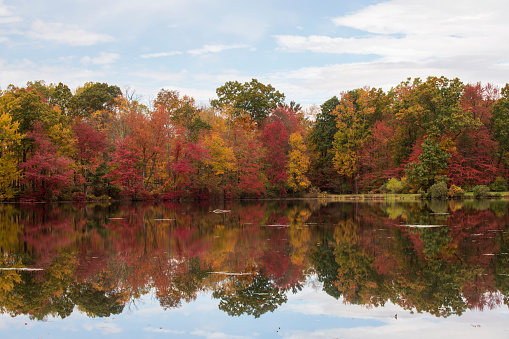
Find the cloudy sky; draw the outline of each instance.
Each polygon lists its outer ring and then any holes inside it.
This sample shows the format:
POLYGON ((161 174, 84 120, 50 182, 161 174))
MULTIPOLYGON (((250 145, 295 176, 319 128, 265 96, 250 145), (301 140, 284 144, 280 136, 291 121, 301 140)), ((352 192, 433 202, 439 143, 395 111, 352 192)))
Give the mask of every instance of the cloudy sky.
POLYGON ((465 82, 488 82, 501 86, 509 81, 509 0, 357 0, 304 1, 300 0, 258 1, 219 0, 44 0, 0 0, 0 90, 11 84, 23 87, 27 81, 44 80, 48 83, 63 82, 73 89, 89 81, 103 82, 133 89, 149 101, 161 88, 175 89, 204 103, 215 97, 215 89, 228 81, 250 81, 253 77, 266 84, 271 84, 286 95, 288 103, 291 99, 303 105, 319 104, 344 90, 367 86, 389 89, 409 77, 446 76, 450 78, 458 77, 465 82))

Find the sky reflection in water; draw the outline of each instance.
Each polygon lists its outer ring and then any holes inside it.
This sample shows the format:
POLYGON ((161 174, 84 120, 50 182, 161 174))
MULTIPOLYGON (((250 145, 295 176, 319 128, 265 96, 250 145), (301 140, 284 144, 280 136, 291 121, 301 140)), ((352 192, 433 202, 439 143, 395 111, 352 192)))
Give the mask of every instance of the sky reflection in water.
POLYGON ((210 205, 73 205, 33 206, 0 205, 1 235, 4 267, 43 267, 44 272, 21 272, 3 271, 0 275, 2 313, 0 320, 1 338, 69 338, 109 337, 130 338, 192 337, 216 338, 273 337, 293 338, 379 337, 449 337, 508 336, 509 256, 507 202, 352 204, 311 202, 259 202, 243 205, 237 203, 219 207, 232 211, 224 214, 211 213, 218 206, 210 205), (446 225, 439 228, 415 228, 400 225, 438 225, 446 225), (245 273, 241 275, 210 274, 210 272, 245 273))

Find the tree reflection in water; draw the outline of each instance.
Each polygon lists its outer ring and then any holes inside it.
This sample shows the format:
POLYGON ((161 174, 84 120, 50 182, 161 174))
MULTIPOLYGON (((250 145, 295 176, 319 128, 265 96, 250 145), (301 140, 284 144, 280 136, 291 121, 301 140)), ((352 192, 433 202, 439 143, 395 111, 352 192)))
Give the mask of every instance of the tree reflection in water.
POLYGON ((210 212, 218 208, 212 203, 190 204, 161 203, 157 204, 73 204, 0 205, 0 245, 2 253, 0 261, 0 305, 2 313, 13 315, 27 314, 33 319, 43 320, 49 315, 65 318, 76 308, 91 317, 105 317, 122 312, 127 305, 151 291, 164 309, 177 308, 196 299, 199 293, 210 293, 219 303, 219 308, 231 316, 250 315, 256 317, 275 310, 287 301, 288 294, 297 292, 311 280, 338 301, 369 306, 382 306, 389 301, 414 312, 426 312, 442 317, 463 313, 467 309, 491 309, 509 304, 509 281, 508 204, 503 201, 489 201, 386 203, 337 203, 313 200, 305 201, 231 202, 220 208, 231 212, 219 214, 210 212), (42 271, 5 270, 5 268, 42 268, 42 271))

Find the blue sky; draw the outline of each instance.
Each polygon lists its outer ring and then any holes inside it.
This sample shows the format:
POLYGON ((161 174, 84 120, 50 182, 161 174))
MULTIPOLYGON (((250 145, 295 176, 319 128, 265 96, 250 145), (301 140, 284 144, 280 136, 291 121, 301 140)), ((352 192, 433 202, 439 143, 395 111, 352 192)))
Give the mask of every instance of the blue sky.
POLYGON ((287 101, 293 100, 305 107, 323 102, 342 91, 367 86, 389 89, 409 77, 426 77, 430 75, 444 75, 451 78, 458 77, 466 83, 480 81, 502 86, 509 80, 509 2, 505 0, 471 0, 307 1, 169 0, 73 0, 0 0, 0 88, 4 89, 10 84, 23 87, 27 81, 44 80, 48 83, 63 82, 74 90, 88 81, 103 82, 133 89, 147 101, 154 98, 160 89, 175 89, 204 103, 215 97, 215 89, 228 81, 250 81, 253 77, 266 84, 271 84, 286 95, 287 101))

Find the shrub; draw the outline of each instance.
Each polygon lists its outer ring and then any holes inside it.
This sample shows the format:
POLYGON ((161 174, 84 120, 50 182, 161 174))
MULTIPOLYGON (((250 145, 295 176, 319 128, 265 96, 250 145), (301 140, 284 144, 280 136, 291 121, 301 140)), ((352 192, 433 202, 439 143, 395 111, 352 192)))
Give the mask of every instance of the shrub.
POLYGON ((82 192, 74 192, 72 195, 72 200, 77 202, 80 201, 85 201, 87 199, 86 195, 82 192))
POLYGON ((498 177, 489 185, 490 191, 497 192, 503 192, 507 191, 507 181, 505 178, 501 177, 498 177))
POLYGON ((448 192, 448 196, 452 198, 463 198, 465 192, 462 188, 455 185, 451 185, 448 192))
POLYGON ((320 189, 314 186, 311 186, 308 191, 308 193, 304 196, 311 198, 315 198, 322 197, 327 194, 325 194, 320 191, 320 189))
POLYGON ((101 201, 105 201, 110 199, 111 198, 107 195, 102 195, 98 197, 98 200, 101 201))
POLYGON ((184 197, 186 192, 182 190, 175 190, 177 191, 172 191, 165 193, 161 196, 161 200, 166 201, 174 200, 178 200, 183 197, 184 197))
POLYGON ((474 189, 472 190, 473 194, 476 199, 485 199, 488 195, 490 191, 490 189, 485 185, 478 185, 472 188, 474 189))
POLYGON ((147 201, 154 200, 154 198, 147 190, 143 190, 137 194, 132 200, 139 201, 147 201))
POLYGON ((150 194, 153 200, 160 200, 161 198, 161 193, 159 191, 155 190, 154 190, 150 192, 150 194))
POLYGON ((59 201, 71 201, 72 199, 72 195, 68 193, 63 193, 58 196, 59 201))
POLYGON ((396 178, 390 178, 386 185, 386 189, 392 193, 399 193, 403 191, 405 185, 404 184, 404 183, 396 178))
POLYGON ((432 199, 442 199, 447 198, 448 194, 448 190, 447 185, 444 181, 436 183, 430 187, 428 191, 429 195, 432 199))

